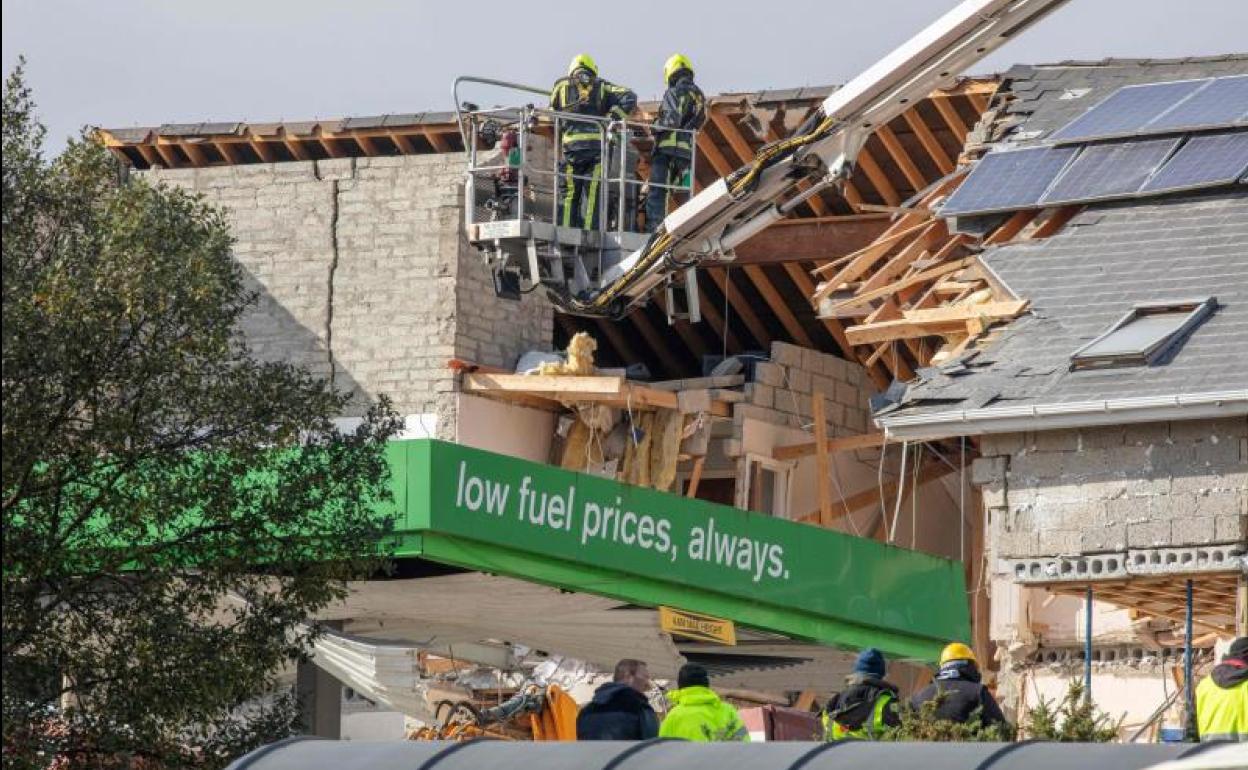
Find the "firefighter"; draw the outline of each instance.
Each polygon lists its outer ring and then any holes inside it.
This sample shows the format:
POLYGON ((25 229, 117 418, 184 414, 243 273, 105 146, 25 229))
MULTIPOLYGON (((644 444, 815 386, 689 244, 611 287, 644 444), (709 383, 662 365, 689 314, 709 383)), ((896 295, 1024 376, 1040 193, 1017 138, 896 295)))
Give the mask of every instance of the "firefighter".
POLYGON ((1222 660, 1196 688, 1196 713, 1200 741, 1227 741, 1248 742, 1248 637, 1239 637, 1232 642, 1227 653, 1222 660))
MULTIPOLYGON (((602 153, 603 127, 599 122, 563 119, 559 138, 563 161, 556 187, 560 200, 558 225, 596 230, 599 210, 599 188, 602 175, 602 153)), ((550 95, 550 108, 556 111, 603 118, 626 119, 636 107, 636 96, 633 91, 613 84, 599 77, 596 62, 586 54, 579 54, 571 60, 567 76, 556 81, 550 95)))
POLYGON ((678 672, 678 689, 667 693, 673 706, 664 719, 659 730, 659 738, 678 738, 699 742, 720 742, 733 741, 750 742, 749 734, 735 708, 722 700, 709 686, 709 675, 705 668, 697 664, 684 664, 678 672))
POLYGON ((673 186, 680 185, 690 168, 693 151, 694 134, 669 129, 699 130, 706 119, 705 97, 694 81, 694 73, 691 61, 682 54, 672 54, 664 65, 665 91, 654 130, 655 147, 652 155, 646 207, 646 226, 652 233, 665 217, 673 186))
POLYGON ((974 653, 966 644, 955 642, 945 646, 940 657, 940 665, 934 681, 911 699, 911 706, 917 710, 924 703, 943 694, 936 707, 936 718, 966 724, 978 713, 980 722, 983 727, 1006 723, 1006 719, 995 699, 986 686, 981 683, 981 676, 974 653))
POLYGON ((825 739, 836 740, 851 738, 876 740, 886 727, 896 727, 900 722, 897 708, 898 700, 898 688, 885 680, 885 661, 881 652, 873 647, 860 651, 851 673, 847 678, 847 689, 830 697, 821 717, 825 739))

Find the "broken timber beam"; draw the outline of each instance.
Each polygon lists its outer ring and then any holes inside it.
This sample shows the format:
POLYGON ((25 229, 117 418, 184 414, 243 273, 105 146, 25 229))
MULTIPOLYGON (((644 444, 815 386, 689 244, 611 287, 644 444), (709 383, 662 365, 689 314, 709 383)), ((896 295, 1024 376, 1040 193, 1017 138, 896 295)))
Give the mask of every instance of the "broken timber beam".
MULTIPOLYGON (((827 439, 824 442, 825 451, 829 453, 882 446, 885 442, 885 435, 881 432, 870 433, 827 439)), ((777 447, 773 450, 772 455, 774 459, 783 460, 796 459, 818 454, 818 441, 812 441, 777 447)))
MULTIPOLYGON (((467 393, 504 400, 524 401, 536 398, 556 403, 595 403, 644 411, 658 408, 675 409, 679 408, 678 393, 661 390, 629 381, 622 377, 600 376, 494 374, 479 372, 466 374, 463 379, 462 390, 467 393)), ((720 417, 731 416, 731 403, 715 400, 710 403, 709 415, 720 417)))
POLYGON ((904 311, 901 319, 889 320, 846 328, 846 335, 851 344, 859 345, 950 334, 969 334, 968 325, 972 325, 1014 318, 1025 310, 1028 304, 1027 300, 990 302, 967 306, 942 307, 918 310, 904 311))

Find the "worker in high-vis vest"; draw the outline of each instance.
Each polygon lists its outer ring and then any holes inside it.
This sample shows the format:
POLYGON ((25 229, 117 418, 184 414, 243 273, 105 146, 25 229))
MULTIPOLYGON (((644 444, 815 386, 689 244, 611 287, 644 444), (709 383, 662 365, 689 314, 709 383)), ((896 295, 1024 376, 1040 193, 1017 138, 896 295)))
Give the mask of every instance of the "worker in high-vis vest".
POLYGON ((1228 652, 1222 660, 1196 688, 1196 712, 1198 733, 1201 741, 1229 741, 1248 742, 1248 637, 1239 637, 1232 642, 1228 652))
POLYGON ((883 654, 873 647, 861 651, 847 680, 847 689, 831 696, 820 716, 825 740, 861 739, 870 740, 878 739, 885 729, 899 725, 898 702, 898 688, 884 679, 886 666, 883 654))
MULTIPOLYGON (((604 127, 600 122, 563 118, 560 124, 560 149, 562 161, 556 187, 559 202, 558 225, 590 229, 597 229, 600 200, 600 183, 602 178, 604 127)), ((635 109, 637 98, 634 92, 624 87, 615 85, 599 77, 596 62, 585 53, 572 58, 567 75, 555 82, 550 95, 550 108, 556 111, 602 118, 626 119, 635 109)))
POLYGON ((665 61, 663 76, 666 87, 653 132, 655 144, 651 161, 646 207, 647 230, 653 232, 664 218, 675 187, 682 185, 691 166, 695 136, 693 132, 701 128, 706 118, 705 96, 694 82, 694 73, 691 61, 682 54, 674 54, 665 61))
POLYGON ((735 708, 722 700, 709 686, 709 675, 705 668, 697 664, 685 664, 678 672, 678 689, 668 692, 667 696, 673 705, 660 726, 659 738, 676 738, 699 742, 750 742, 749 733, 735 708))

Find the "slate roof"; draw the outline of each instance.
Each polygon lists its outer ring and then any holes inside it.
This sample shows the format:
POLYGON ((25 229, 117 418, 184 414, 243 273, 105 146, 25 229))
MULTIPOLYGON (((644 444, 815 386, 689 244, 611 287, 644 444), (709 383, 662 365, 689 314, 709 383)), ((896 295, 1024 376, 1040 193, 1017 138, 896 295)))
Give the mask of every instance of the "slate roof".
MULTIPOLYGON (((1030 311, 997 332, 986 344, 941 367, 922 370, 898 404, 880 411, 879 417, 961 411, 986 407, 1072 403, 1127 398, 1248 390, 1248 186, 1209 192, 1088 205, 1054 237, 996 247, 983 252, 983 261, 1020 297, 1031 300, 1030 311), (1138 303, 1211 297, 1216 297, 1219 309, 1164 360, 1149 366, 1070 371, 1070 354, 1103 332, 1138 303)), ((1248 72, 1248 55, 1160 62, 1148 60, 1017 67, 1006 73, 1006 85, 1020 96, 1003 107, 995 126, 980 128, 997 142, 1036 143, 1123 85, 1248 72)))
POLYGON ((1020 145, 1040 143, 1050 134, 1105 98, 1122 86, 1146 83, 1248 74, 1248 54, 1229 54, 1215 57, 1193 57, 1181 59, 1108 59, 1097 62, 1065 62, 1049 65, 1017 65, 1002 74, 1001 91, 1013 97, 998 115, 988 137, 989 141, 1007 140, 1020 145))

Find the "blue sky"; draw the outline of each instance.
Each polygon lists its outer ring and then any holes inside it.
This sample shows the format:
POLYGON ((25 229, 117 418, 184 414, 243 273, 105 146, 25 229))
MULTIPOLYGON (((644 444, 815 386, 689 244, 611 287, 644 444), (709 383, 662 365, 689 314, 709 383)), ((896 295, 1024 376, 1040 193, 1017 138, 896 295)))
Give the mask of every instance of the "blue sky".
MULTIPOLYGON (((53 148, 84 124, 113 127, 207 120, 291 120, 450 108, 450 83, 456 74, 490 75, 545 86, 562 73, 572 55, 583 50, 595 56, 606 78, 631 86, 645 99, 659 94, 662 61, 675 50, 690 55, 707 92, 736 91, 844 82, 954 4, 953 0, 788 0, 772 3, 680 3, 645 0, 594 4, 478 0, 468 3, 379 0, 215 0, 209 4, 181 0, 3 0, 3 62, 6 74, 23 53, 53 148)), ((976 73, 999 70, 1017 62, 1036 63, 1076 58, 1188 56, 1242 52, 1248 39, 1248 0, 1075 0, 975 69, 976 73)))

